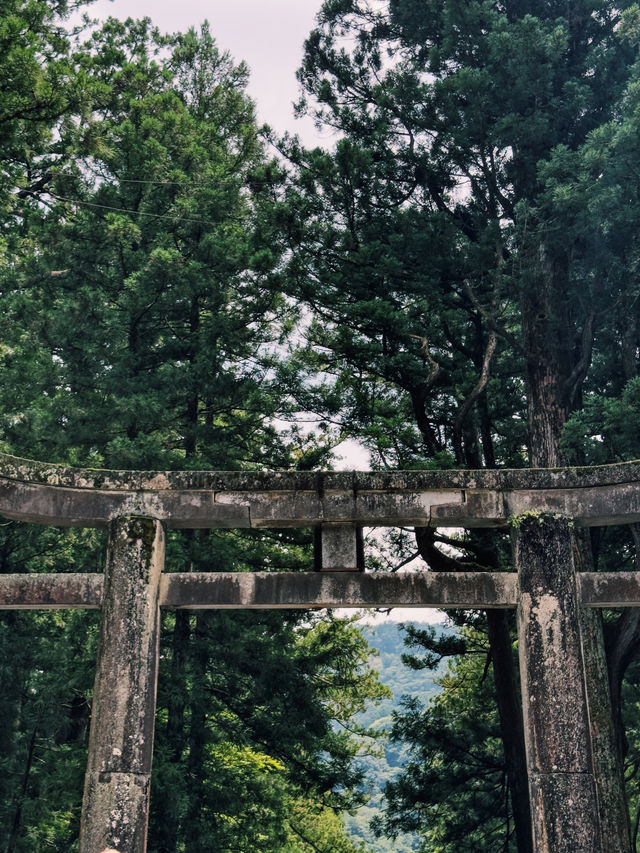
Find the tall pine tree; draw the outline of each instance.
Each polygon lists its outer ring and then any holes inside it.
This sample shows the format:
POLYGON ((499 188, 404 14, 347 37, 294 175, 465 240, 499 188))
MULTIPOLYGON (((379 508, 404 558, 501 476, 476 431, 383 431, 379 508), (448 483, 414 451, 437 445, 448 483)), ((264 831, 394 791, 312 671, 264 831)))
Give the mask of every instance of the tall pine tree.
MULTIPOLYGON (((252 105, 244 93, 248 70, 219 51, 208 29, 162 38, 147 21, 108 21, 67 62, 92 81, 90 111, 65 113, 49 142, 65 152, 51 167, 47 185, 24 195, 10 263, 2 272, 8 319, 1 388, 3 445, 12 452, 59 462, 127 468, 214 468, 287 467, 304 457, 304 448, 278 434, 272 423, 283 395, 274 368, 290 310, 275 285, 282 243, 271 208, 280 172, 267 157, 258 136, 252 105)), ((244 850, 305 852, 310 849, 354 851, 336 815, 360 800, 361 775, 352 760, 370 741, 345 733, 351 716, 385 691, 365 666, 369 651, 356 629, 340 619, 322 623, 306 613, 228 614, 164 614, 155 767, 149 849, 164 853, 244 850)), ((8 795, 1 813, 11 853, 35 850, 72 850, 77 834, 96 630, 95 614, 46 617, 9 616, 0 635, 4 657, 14 664, 2 702, 14 727, 4 764, 8 795)), ((310 562, 309 536, 283 532, 172 532, 168 545, 167 570, 245 570, 297 568, 310 562)), ((100 570, 104 542, 95 531, 55 531, 10 523, 1 530, 2 571, 100 570)))
MULTIPOLYGON (((290 266, 290 291, 309 305, 314 315, 298 358, 311 377, 300 396, 305 406, 323 412, 344 435, 357 436, 372 450, 374 462, 384 467, 553 467, 576 459, 561 442, 569 416, 580 410, 593 364, 609 377, 618 371, 620 335, 634 347, 633 321, 621 306, 635 304, 627 286, 630 254, 611 267, 597 251, 603 240, 594 196, 590 214, 565 187, 579 160, 604 127, 616 126, 625 88, 633 72, 636 48, 621 25, 622 4, 578 2, 447 2, 331 0, 323 5, 316 30, 309 37, 299 76, 305 95, 300 107, 340 134, 333 152, 303 150, 294 139, 282 142, 296 180, 285 214, 295 255, 290 266), (620 326, 608 312, 620 304, 620 326), (311 380, 321 370, 323 383, 311 380)), ((509 615, 486 613, 507 779, 519 851, 532 850, 521 719, 509 615)), ((496 534, 473 534, 451 541, 436 530, 416 529, 416 548, 432 570, 478 565, 495 570, 509 565, 508 541, 496 534)), ((608 788, 600 792, 604 815, 622 850, 629 846, 622 792, 622 735, 615 737, 605 716, 606 735, 601 746, 608 788)), ((607 644, 611 695, 619 694, 624 665, 639 639, 624 616, 607 644)), ((600 689, 606 692, 607 673, 597 667, 598 641, 592 666, 600 689)), ((586 565, 598 557, 587 538, 580 541, 586 565)), ((596 619, 589 631, 602 633, 596 619)))

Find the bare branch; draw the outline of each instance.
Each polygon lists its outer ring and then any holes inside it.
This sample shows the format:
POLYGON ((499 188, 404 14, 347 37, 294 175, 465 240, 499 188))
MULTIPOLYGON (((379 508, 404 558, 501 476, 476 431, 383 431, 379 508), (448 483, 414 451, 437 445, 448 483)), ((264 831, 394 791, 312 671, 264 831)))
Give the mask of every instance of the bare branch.
POLYGON ((456 463, 460 465, 464 464, 462 449, 462 432, 465 418, 472 406, 479 397, 486 387, 489 378, 490 364, 497 345, 497 332, 493 329, 489 336, 483 359, 482 367, 480 377, 475 387, 459 408, 456 417, 454 425, 453 441, 456 463))
POLYGON ((581 337, 581 350, 580 359, 565 382, 570 398, 571 405, 573 405, 574 401, 590 367, 592 359, 592 353, 594 334, 595 316, 595 312, 591 311, 586 318, 581 337))
POLYGON ((399 563, 391 568, 391 572, 396 572, 416 559, 420 557, 419 550, 410 554, 411 555, 404 559, 399 563))
POLYGON ((510 343, 518 353, 526 357, 526 352, 524 348, 514 335, 497 322, 496 318, 479 302, 472 290, 471 286, 467 280, 463 280, 463 287, 466 294, 476 309, 487 322, 490 329, 498 334, 510 343))

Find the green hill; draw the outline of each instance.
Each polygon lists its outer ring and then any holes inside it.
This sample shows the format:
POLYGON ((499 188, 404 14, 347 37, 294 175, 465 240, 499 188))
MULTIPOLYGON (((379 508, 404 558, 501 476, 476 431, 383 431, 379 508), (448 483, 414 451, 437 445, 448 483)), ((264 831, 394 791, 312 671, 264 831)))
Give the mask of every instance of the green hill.
MULTIPOLYGON (((390 730, 393 712, 398 708, 402 697, 407 695, 416 696, 426 702, 439 688, 434 682, 438 672, 411 670, 402 663, 401 655, 408 651, 403 641, 404 633, 400 623, 387 623, 378 625, 362 625, 361 630, 371 646, 376 649, 377 655, 371 659, 371 666, 377 670, 381 681, 391 689, 393 697, 372 708, 359 717, 358 722, 379 729, 390 730)), ((376 840, 369 827, 370 821, 382 808, 382 793, 386 782, 397 774, 403 767, 407 757, 404 745, 387 741, 383 745, 383 755, 364 758, 361 761, 371 785, 369 803, 358 810, 355 815, 346 817, 346 824, 352 837, 366 842, 370 849, 380 853, 410 853, 418 848, 418 837, 407 833, 393 841, 382 838, 376 840)), ((442 631, 452 630, 443 625, 442 631)))

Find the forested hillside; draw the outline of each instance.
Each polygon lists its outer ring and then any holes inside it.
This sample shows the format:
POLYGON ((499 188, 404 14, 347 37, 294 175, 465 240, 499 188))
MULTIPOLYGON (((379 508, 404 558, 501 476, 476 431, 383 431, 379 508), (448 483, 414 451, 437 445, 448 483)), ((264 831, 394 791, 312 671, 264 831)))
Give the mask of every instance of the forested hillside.
MULTIPOLYGON (((248 69, 226 53, 207 25, 175 35, 160 34, 149 20, 107 20, 72 30, 68 13, 91 5, 61 0, 4 0, 0 22, 0 290, 0 449, 49 462, 130 469, 325 469, 332 465, 332 448, 349 437, 365 447, 377 469, 523 468, 606 463, 640 457, 640 280, 638 276, 640 199, 640 9, 635 3, 588 0, 325 0, 304 48, 299 109, 333 132, 323 149, 258 128, 246 88, 248 69)), ((327 614, 296 612, 164 612, 149 853, 355 853, 416 847, 430 853, 533 853, 513 611, 453 613, 451 633, 410 627, 405 669, 395 670, 395 680, 425 679, 393 713, 386 766, 400 767, 373 805, 377 838, 364 844, 345 833, 344 814, 362 806, 367 784, 361 761, 393 707, 377 674, 386 676, 387 634, 377 659, 355 625, 327 614), (437 670, 441 684, 435 694, 427 686, 437 670)), ((6 853, 74 853, 77 843, 97 630, 96 613, 5 613, 0 620, 0 835, 6 853)), ((640 826, 639 609, 590 615, 584 663, 599 701, 593 752, 604 777, 599 819, 612 830, 611 850, 636 850, 640 826)), ((171 531, 167 559, 168 571, 297 571, 312 566, 312 530, 171 531)), ((512 570, 511 540, 505 530, 453 531, 419 527, 386 532, 384 546, 369 552, 367 570, 395 570, 411 562, 425 571, 512 570)), ((6 521, 0 525, 0 572, 101 571, 105 546, 102 531, 46 528, 6 521)), ((595 571, 640 568, 640 527, 633 525, 574 532, 580 566, 595 571)))
MULTIPOLYGON (((394 851, 402 853, 418 849, 419 841, 417 834, 403 834, 392 840, 376 837, 370 825, 380 814, 384 806, 383 793, 386 784, 404 768, 408 759, 408 749, 404 744, 390 740, 394 712, 401 709, 403 700, 410 697, 424 704, 428 702, 439 689, 435 681, 438 674, 442 674, 443 666, 433 671, 416 672, 404 664, 403 657, 407 652, 404 627, 400 624, 391 622, 383 624, 359 626, 363 635, 376 652, 370 663, 384 685, 390 689, 392 695, 359 716, 359 723, 388 733, 378 754, 359 760, 365 770, 367 783, 370 787, 371 799, 357 810, 356 815, 346 817, 346 825, 352 837, 365 841, 378 853, 385 851, 394 851)), ((438 633, 443 630, 443 626, 438 626, 438 633)))
MULTIPOLYGON (((359 623, 360 630, 371 647, 375 649, 375 654, 370 661, 371 668, 377 672, 381 682, 389 688, 392 694, 359 716, 360 721, 367 725, 388 726, 391 720, 393 710, 398 708, 402 697, 408 695, 414 696, 422 702, 427 702, 437 689, 434 680, 442 672, 443 666, 417 672, 405 665, 403 658, 409 651, 405 641, 407 635, 404 623, 386 622, 378 624, 359 623)), ((435 634, 450 633, 451 629, 443 623, 434 627, 435 634)), ((428 625, 421 623, 407 623, 423 629, 428 625)), ((400 766, 395 761, 392 766, 400 766)))

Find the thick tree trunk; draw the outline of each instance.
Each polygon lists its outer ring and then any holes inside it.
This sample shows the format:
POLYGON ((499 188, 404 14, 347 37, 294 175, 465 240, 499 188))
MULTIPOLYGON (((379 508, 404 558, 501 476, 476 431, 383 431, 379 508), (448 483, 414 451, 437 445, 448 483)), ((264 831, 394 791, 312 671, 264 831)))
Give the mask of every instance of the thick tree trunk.
MULTIPOLYGON (((176 610, 175 621, 171 642, 172 654, 170 672, 170 689, 167 706, 168 716, 166 730, 166 741, 170 746, 171 761, 178 766, 181 764, 186 741, 185 724, 185 716, 187 704, 187 663, 191 634, 190 615, 188 611, 176 610)), ((155 814, 164 816, 157 822, 156 836, 158 853, 177 853, 180 825, 173 803, 158 801, 157 796, 153 803, 155 814)))
POLYGON ((524 738, 523 720, 520 694, 512 650, 512 640, 508 612, 500 610, 488 610, 487 615, 488 633, 491 651, 506 769, 514 821, 518 853, 533 853, 531 830, 531 819, 524 738))
POLYGON ((555 467, 561 465, 560 440, 563 428, 570 412, 571 389, 570 382, 575 358, 571 345, 574 335, 568 314, 567 258, 550 258, 545 246, 538 246, 537 253, 536 275, 524 285, 522 296, 522 314, 529 443, 529 459, 531 467, 555 467))
MULTIPOLYGON (((498 610, 488 610, 486 615, 501 734, 517 844, 519 853, 533 853, 531 829, 531 820, 522 706, 517 665, 513 653, 513 637, 510 622, 510 613, 498 610)), ((475 535, 490 537, 483 563, 487 563, 490 569, 498 570, 497 554, 492 535, 486 531, 475 535)))
POLYGON ((191 693, 188 740, 188 781, 189 807, 182 840, 187 850, 198 853, 204 850, 202 839, 202 823, 204 788, 204 764, 207 733, 206 727, 207 717, 207 692, 205 687, 207 670, 209 665, 209 650, 207 624, 214 614, 203 612, 197 614, 193 640, 196 646, 192 651, 193 684, 191 693))
POLYGON ((21 828, 22 818, 22 810, 26 795, 34 757, 37 734, 37 728, 34 728, 31 736, 29 742, 25 769, 23 774, 22 783, 16 801, 16 806, 12 823, 12 828, 6 849, 6 853, 14 853, 18 842, 21 828))
POLYGON ((625 608, 614 626, 609 630, 607 647, 612 710, 613 718, 616 725, 616 740, 619 757, 623 759, 627 752, 627 745, 622 718, 622 685, 624 674, 628 665, 638 652, 640 629, 640 608, 625 608))
POLYGON ((630 826, 624 779, 623 762, 618 750, 617 736, 624 733, 621 720, 619 730, 615 723, 615 714, 612 703, 604 644, 602 614, 594 608, 582 608, 580 614, 583 653, 591 728, 592 752, 603 838, 603 850, 607 853, 628 853, 631 849, 630 826))

